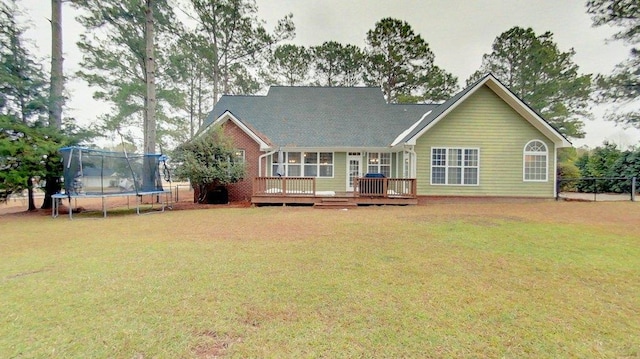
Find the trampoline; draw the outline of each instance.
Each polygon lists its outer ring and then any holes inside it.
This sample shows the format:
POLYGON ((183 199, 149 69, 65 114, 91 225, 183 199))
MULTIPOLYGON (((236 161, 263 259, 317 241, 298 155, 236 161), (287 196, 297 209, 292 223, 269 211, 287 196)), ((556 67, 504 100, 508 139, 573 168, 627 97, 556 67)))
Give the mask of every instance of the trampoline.
POLYGON ((64 192, 52 195, 52 217, 59 217, 59 200, 66 198, 69 204, 69 218, 73 218, 73 213, 77 206, 78 199, 95 198, 101 198, 103 217, 107 217, 106 199, 110 197, 119 197, 136 198, 136 213, 140 215, 140 207, 143 195, 157 196, 161 203, 161 210, 170 205, 171 191, 163 189, 162 182, 163 175, 166 181, 170 181, 170 175, 166 164, 167 156, 160 154, 131 154, 74 146, 70 147, 63 147, 58 151, 62 154, 63 166, 64 192))

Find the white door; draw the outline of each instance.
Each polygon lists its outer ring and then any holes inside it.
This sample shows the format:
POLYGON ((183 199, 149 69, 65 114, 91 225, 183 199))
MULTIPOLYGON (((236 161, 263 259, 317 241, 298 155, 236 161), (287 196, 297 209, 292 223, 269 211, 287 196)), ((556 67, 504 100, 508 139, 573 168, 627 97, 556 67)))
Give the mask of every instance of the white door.
POLYGON ((354 182, 355 178, 362 176, 362 157, 360 153, 355 153, 351 152, 353 153, 348 153, 347 158, 347 181, 346 188, 347 192, 351 192, 354 191, 354 182))

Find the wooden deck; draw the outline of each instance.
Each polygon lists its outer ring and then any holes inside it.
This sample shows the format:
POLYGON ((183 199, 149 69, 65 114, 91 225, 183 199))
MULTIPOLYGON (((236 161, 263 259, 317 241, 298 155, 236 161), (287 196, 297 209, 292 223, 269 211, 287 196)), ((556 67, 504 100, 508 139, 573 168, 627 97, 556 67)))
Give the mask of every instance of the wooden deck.
POLYGON ((253 183, 252 203, 257 205, 280 204, 313 205, 320 208, 353 207, 360 205, 416 205, 418 202, 416 194, 416 179, 382 178, 356 178, 353 192, 317 191, 316 178, 312 177, 256 177, 253 183))

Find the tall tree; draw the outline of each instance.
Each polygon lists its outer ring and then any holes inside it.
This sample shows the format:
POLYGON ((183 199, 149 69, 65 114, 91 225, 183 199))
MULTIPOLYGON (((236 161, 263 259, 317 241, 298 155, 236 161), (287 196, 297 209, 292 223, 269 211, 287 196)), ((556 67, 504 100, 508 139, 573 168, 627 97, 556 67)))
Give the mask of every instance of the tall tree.
POLYGON ((57 189, 56 182, 61 173, 61 165, 57 151, 62 145, 69 143, 70 137, 63 135, 59 129, 46 126, 49 105, 46 84, 46 74, 36 63, 36 58, 24 45, 22 37, 25 29, 15 20, 19 11, 14 2, 0 2, 0 71, 0 202, 13 192, 28 191, 29 210, 36 210, 33 194, 35 178, 47 178, 45 197, 42 207, 47 208, 51 205, 50 195, 57 189))
POLYGON ((154 37, 158 43, 169 43, 174 36, 176 23, 171 4, 166 0, 141 1, 137 0, 73 0, 73 4, 83 12, 77 19, 88 31, 82 35, 78 46, 83 53, 82 68, 77 74, 97 89, 94 93, 94 98, 112 103, 113 110, 102 118, 103 126, 106 131, 122 130, 126 135, 126 129, 144 129, 143 138, 145 150, 155 152, 154 141, 162 141, 162 135, 169 133, 176 120, 175 115, 172 111, 178 99, 175 89, 171 87, 165 72, 167 60, 166 48, 153 48, 152 62, 147 54, 147 45, 151 46, 151 42, 154 37), (152 82, 156 85, 155 102, 153 93, 148 92, 147 84, 152 82), (147 116, 154 114, 158 117, 156 125, 149 123, 147 116), (153 36, 147 36, 148 23, 153 25, 153 36), (157 111, 146 111, 154 103, 157 111), (152 135, 157 130, 157 136, 152 135))
POLYGON ((199 34, 194 32, 184 32, 176 42, 171 45, 173 47, 170 51, 170 65, 168 72, 176 86, 180 91, 184 99, 182 109, 186 112, 187 116, 186 130, 189 134, 188 139, 192 139, 202 124, 213 104, 212 91, 207 75, 209 68, 205 61, 200 58, 200 53, 208 44, 205 38, 199 34))
MULTIPOLYGON (((0 114, 0 202, 6 200, 8 195, 28 190, 28 211, 36 210, 33 193, 36 179, 47 179, 46 187, 50 185, 48 178, 60 178, 62 174, 62 165, 58 152, 59 148, 74 141, 72 137, 63 135, 61 131, 44 126, 40 123, 25 124, 14 117, 0 114)), ((51 197, 45 197, 41 208, 50 208, 51 197)))
POLYGON ((52 17, 51 18, 51 64, 49 102, 49 126, 60 130, 62 127, 62 108, 64 101, 63 95, 64 85, 62 41, 62 0, 51 0, 52 17))
POLYGON ((617 65, 612 74, 598 76, 596 80, 601 103, 612 101, 620 104, 614 113, 609 113, 607 119, 626 125, 630 125, 640 129, 640 112, 637 105, 640 97, 640 5, 637 0, 589 0, 587 4, 587 11, 593 16, 594 26, 609 25, 621 28, 619 32, 614 35, 614 39, 621 40, 632 46, 629 58, 625 61, 617 65))
POLYGON ((591 75, 579 74, 579 67, 573 61, 574 49, 562 53, 553 39, 553 34, 548 32, 538 35, 530 28, 513 27, 496 38, 492 46, 492 52, 483 56, 481 68, 467 80, 467 85, 490 72, 499 79, 521 99, 539 113, 565 136, 580 138, 584 137, 582 118, 588 117, 587 111, 591 82, 591 75))
MULTIPOLYGON (((385 18, 376 23, 375 28, 368 31, 365 50, 367 55, 366 67, 364 79, 367 85, 381 86, 384 94, 388 102, 396 102, 400 99, 422 99, 430 101, 434 93, 425 91, 423 86, 427 83, 431 84, 430 89, 439 88, 448 92, 449 88, 439 82, 444 79, 456 79, 451 74, 443 75, 443 70, 434 66, 434 55, 425 41, 419 34, 415 34, 412 28, 407 22, 391 18, 385 18)), ((448 97, 452 93, 445 93, 435 92, 436 98, 448 97)))
POLYGON ((192 5, 198 25, 197 31, 208 39, 208 46, 201 48, 200 57, 209 64, 210 79, 213 85, 213 100, 217 101, 221 94, 242 94, 253 93, 259 89, 257 81, 253 74, 266 59, 270 48, 279 42, 293 37, 295 28, 290 14, 279 20, 273 32, 268 32, 257 17, 257 7, 254 0, 191 0, 192 5))
POLYGON ((299 46, 290 44, 285 44, 277 47, 273 53, 268 69, 269 73, 264 75, 271 84, 287 85, 290 86, 303 85, 308 84, 311 59, 311 54, 309 50, 303 46, 299 46))
POLYGON ((28 124, 38 120, 42 120, 41 116, 47 111, 46 75, 34 57, 24 45, 24 27, 18 24, 16 19, 19 9, 14 1, 0 2, 0 113, 17 118, 24 124, 28 124))
POLYGON ((311 49, 313 67, 315 71, 315 77, 319 85, 324 86, 356 86, 361 80, 364 66, 362 50, 356 46, 352 45, 343 45, 334 41, 328 41, 319 46, 312 47, 311 49))
POLYGON ((146 91, 144 113, 144 153, 156 153, 156 97, 155 74, 154 47, 154 14, 153 9, 155 0, 145 0, 145 62, 144 66, 145 70, 145 82, 146 91))
POLYGON ((344 51, 342 54, 341 64, 340 68, 342 73, 342 86, 356 86, 362 84, 362 80, 364 75, 365 55, 363 51, 357 46, 348 44, 344 47, 344 51))

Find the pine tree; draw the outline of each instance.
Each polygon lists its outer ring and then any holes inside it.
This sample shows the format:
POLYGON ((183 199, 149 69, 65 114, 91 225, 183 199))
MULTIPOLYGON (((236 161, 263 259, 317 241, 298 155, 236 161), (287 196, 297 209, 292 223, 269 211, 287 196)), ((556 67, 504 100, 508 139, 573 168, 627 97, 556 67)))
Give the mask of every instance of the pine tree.
POLYGON ((530 28, 514 27, 499 35, 493 43, 492 52, 483 56, 481 68, 467 80, 467 85, 488 73, 492 73, 520 98, 566 136, 578 138, 584 137, 582 118, 587 117, 587 110, 590 93, 591 75, 579 74, 579 68, 573 61, 574 49, 564 52, 560 51, 553 39, 553 34, 549 32, 538 35, 530 28))
POLYGON ((640 3, 636 0, 589 0, 587 4, 587 10, 593 17, 595 26, 612 25, 622 29, 614 35, 614 39, 623 41, 632 46, 629 58, 625 61, 617 65, 613 72, 609 75, 601 75, 597 77, 596 82, 598 88, 599 100, 603 102, 613 102, 619 104, 615 111, 607 115, 608 119, 624 125, 630 125, 640 129, 640 112, 637 105, 640 98, 640 3))

